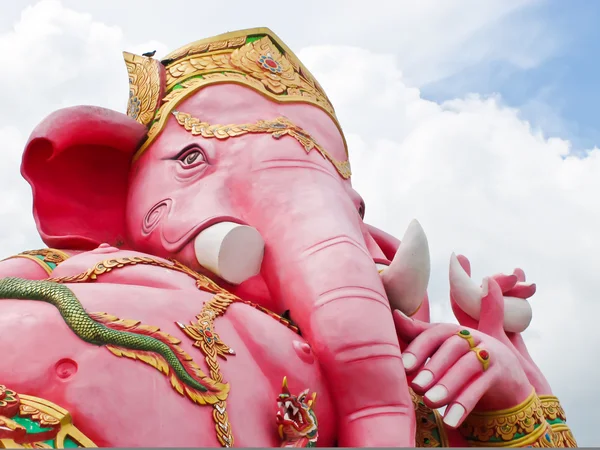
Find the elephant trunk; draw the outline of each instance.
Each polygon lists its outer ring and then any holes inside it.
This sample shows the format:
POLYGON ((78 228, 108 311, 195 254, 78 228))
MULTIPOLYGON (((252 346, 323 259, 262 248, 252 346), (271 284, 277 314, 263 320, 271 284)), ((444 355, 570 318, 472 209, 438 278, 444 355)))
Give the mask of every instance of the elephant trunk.
POLYGON ((364 225, 347 193, 345 184, 327 169, 288 166, 287 170, 264 170, 254 188, 262 191, 253 193, 253 209, 248 212, 266 242, 262 273, 272 296, 281 299, 282 307, 290 310, 291 318, 297 323, 317 358, 328 383, 337 414, 339 445, 358 447, 413 447, 415 440, 414 414, 389 303, 375 264, 366 247, 362 232, 364 225))

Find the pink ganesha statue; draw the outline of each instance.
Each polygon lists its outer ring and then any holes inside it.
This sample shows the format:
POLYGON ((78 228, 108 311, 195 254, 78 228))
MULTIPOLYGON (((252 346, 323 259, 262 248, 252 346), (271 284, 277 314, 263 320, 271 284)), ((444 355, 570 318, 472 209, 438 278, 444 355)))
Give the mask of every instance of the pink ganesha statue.
POLYGON ((26 251, 0 262, 0 448, 133 447, 312 447, 316 446, 393 447, 576 447, 561 405, 527 351, 521 335, 532 319, 528 299, 536 291, 520 269, 473 283, 467 258, 453 255, 450 262, 450 300, 459 323, 430 323, 427 290, 430 266, 427 240, 418 222, 413 221, 401 241, 363 221, 365 205, 352 186, 346 142, 330 101, 317 81, 282 41, 265 27, 225 34, 189 44, 161 60, 124 53, 130 86, 127 114, 92 106, 78 106, 57 110, 34 129, 23 155, 22 174, 32 187, 35 220, 46 249, 26 251))

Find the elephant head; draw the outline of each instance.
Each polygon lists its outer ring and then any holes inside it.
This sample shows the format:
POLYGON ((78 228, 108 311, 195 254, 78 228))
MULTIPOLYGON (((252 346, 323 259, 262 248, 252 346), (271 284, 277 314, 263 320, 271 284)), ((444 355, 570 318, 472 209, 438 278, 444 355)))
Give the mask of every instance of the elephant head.
MULTIPOLYGON (((188 45, 160 61, 126 54, 131 89, 127 115, 95 107, 68 107, 49 116, 32 134, 23 159, 22 172, 33 188, 35 220, 46 245, 61 248, 91 249, 103 242, 164 257, 170 257, 227 282, 227 287, 281 314, 288 310, 312 348, 329 382, 339 417, 339 444, 355 446, 413 446, 415 423, 384 280, 392 286, 405 270, 421 273, 419 290, 397 290, 397 296, 406 296, 414 311, 416 297, 423 298, 428 276, 428 258, 418 260, 427 266, 426 276, 409 264, 391 263, 400 242, 363 222, 364 203, 351 184, 346 143, 333 109, 319 84, 283 43, 267 28, 231 33, 188 45), (377 264, 391 265, 379 276, 377 264)), ((406 258, 424 245, 417 238, 413 246, 406 244, 406 258)))

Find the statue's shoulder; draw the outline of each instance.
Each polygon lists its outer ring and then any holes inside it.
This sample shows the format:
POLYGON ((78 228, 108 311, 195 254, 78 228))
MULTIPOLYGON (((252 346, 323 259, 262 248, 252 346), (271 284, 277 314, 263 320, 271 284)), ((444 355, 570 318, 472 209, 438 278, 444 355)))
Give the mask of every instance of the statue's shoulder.
POLYGON ((8 257, 0 261, 0 278, 10 276, 25 278, 38 279, 50 276, 58 266, 73 256, 80 252, 79 251, 65 250, 50 248, 41 248, 43 249, 27 250, 8 257))

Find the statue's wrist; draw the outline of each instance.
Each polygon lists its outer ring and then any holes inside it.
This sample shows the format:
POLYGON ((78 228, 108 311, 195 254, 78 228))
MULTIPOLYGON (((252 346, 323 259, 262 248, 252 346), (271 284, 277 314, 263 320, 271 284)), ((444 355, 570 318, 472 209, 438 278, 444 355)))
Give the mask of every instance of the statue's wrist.
POLYGON ((550 395, 539 395, 541 406, 546 420, 552 430, 554 446, 563 448, 567 447, 574 448, 578 446, 573 435, 570 429, 566 423, 566 414, 557 397, 550 395))
POLYGON ((540 447, 553 447, 551 425, 546 421, 541 402, 533 389, 531 394, 521 403, 515 407, 499 411, 475 412, 469 415, 459 429, 460 432, 470 445, 476 447, 525 447, 529 446, 540 447))

